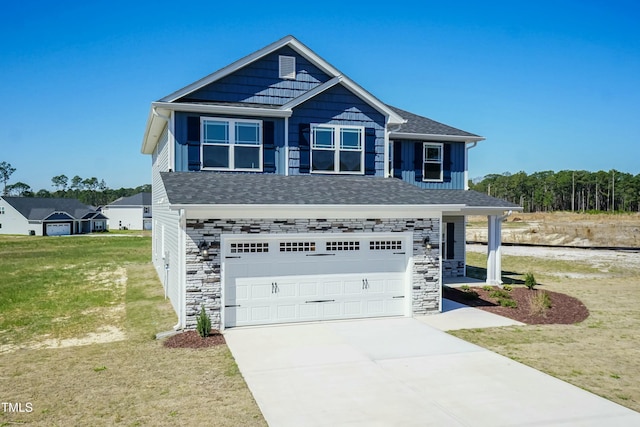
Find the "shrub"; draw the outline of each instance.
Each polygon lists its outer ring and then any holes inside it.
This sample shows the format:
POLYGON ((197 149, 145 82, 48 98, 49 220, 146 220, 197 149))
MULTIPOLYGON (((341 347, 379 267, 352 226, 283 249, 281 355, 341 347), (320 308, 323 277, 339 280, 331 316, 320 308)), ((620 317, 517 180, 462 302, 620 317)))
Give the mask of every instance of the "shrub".
POLYGON ((543 291, 537 291, 534 295, 529 297, 528 300, 530 314, 534 315, 538 315, 545 316, 548 309, 552 308, 551 299, 548 293, 543 291))
POLYGON ((467 291, 471 290, 470 289, 469 285, 464 284, 460 286, 460 289, 466 292, 467 291))
POLYGON ((534 273, 529 272, 525 274, 525 285, 528 289, 533 290, 534 290, 537 285, 537 282, 533 274, 534 273))
POLYGON ((488 295, 495 300, 500 306, 516 308, 517 307, 517 303, 506 290, 498 289, 493 291, 488 295))
POLYGON ((204 305, 202 305, 200 313, 197 319, 197 323, 196 328, 199 335, 204 338, 210 335, 211 327, 211 322, 210 318, 206 313, 204 305))
POLYGON ((506 292, 511 292, 513 289, 514 288, 510 285, 506 284, 503 286, 503 290, 508 291, 506 292))
POLYGON ((484 290, 490 292, 493 290, 493 287, 489 285, 485 285, 481 288, 484 290))

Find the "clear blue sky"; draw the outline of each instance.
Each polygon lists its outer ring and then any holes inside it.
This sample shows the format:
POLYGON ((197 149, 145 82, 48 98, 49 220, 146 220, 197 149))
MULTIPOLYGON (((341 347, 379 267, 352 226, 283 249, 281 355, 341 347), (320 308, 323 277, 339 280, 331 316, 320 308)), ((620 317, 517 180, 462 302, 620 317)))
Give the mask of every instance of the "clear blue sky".
POLYGON ((640 174, 640 4, 636 0, 526 1, 422 1, 384 2, 360 1, 318 2, 118 1, 103 2, 81 1, 28 1, 3 4, 0 29, 0 161, 7 161, 17 169, 10 182, 23 181, 36 190, 51 189, 51 176, 60 175, 103 178, 110 188, 133 187, 150 182, 150 157, 139 154, 150 103, 290 33, 384 102, 486 137, 470 154, 470 178, 492 173, 570 169, 611 170, 640 174))

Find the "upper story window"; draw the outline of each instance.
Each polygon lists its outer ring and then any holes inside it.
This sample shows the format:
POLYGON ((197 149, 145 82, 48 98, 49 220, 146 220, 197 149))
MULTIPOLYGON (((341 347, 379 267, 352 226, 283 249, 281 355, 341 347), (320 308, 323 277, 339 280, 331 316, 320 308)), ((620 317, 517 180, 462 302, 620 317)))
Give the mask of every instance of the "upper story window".
POLYGON ((263 154, 262 145, 262 121, 234 119, 208 118, 201 118, 202 135, 201 148, 202 169, 248 171, 262 171, 263 154))
POLYGON ((323 125, 312 125, 311 132, 311 173, 329 173, 360 174, 364 174, 364 128, 355 126, 323 125))
POLYGON ((423 181, 443 181, 443 143, 423 143, 423 181))

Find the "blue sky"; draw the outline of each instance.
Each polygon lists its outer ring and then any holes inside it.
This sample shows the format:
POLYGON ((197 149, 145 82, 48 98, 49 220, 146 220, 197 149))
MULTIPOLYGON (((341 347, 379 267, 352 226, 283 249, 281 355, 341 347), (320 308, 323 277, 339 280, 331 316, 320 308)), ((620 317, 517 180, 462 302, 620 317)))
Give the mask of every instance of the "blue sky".
POLYGON ((413 1, 382 3, 367 1, 314 2, 118 1, 104 2, 76 1, 25 1, 3 6, 0 29, 0 79, 2 98, 0 105, 0 161, 7 161, 17 169, 9 182, 23 181, 35 189, 52 189, 51 177, 60 175, 103 178, 110 188, 133 187, 150 182, 150 157, 139 154, 150 103, 290 33, 384 102, 486 137, 470 154, 470 178, 492 173, 570 169, 611 170, 640 174, 640 3, 632 0, 532 1, 413 1))

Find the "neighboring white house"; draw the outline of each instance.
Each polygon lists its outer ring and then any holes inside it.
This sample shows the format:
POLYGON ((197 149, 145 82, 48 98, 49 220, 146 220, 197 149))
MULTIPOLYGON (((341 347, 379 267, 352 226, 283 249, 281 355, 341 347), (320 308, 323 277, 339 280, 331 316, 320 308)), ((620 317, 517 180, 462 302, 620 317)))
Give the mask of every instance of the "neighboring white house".
POLYGON ((5 197, 0 197, 0 234, 38 235, 43 236, 82 234, 97 231, 106 231, 107 219, 104 215, 85 205, 76 199, 60 198, 5 197))
POLYGON ((133 230, 151 230, 152 226, 151 197, 151 193, 143 192, 132 196, 120 198, 102 208, 102 212, 109 218, 107 227, 111 230, 120 230, 124 229, 133 230))

